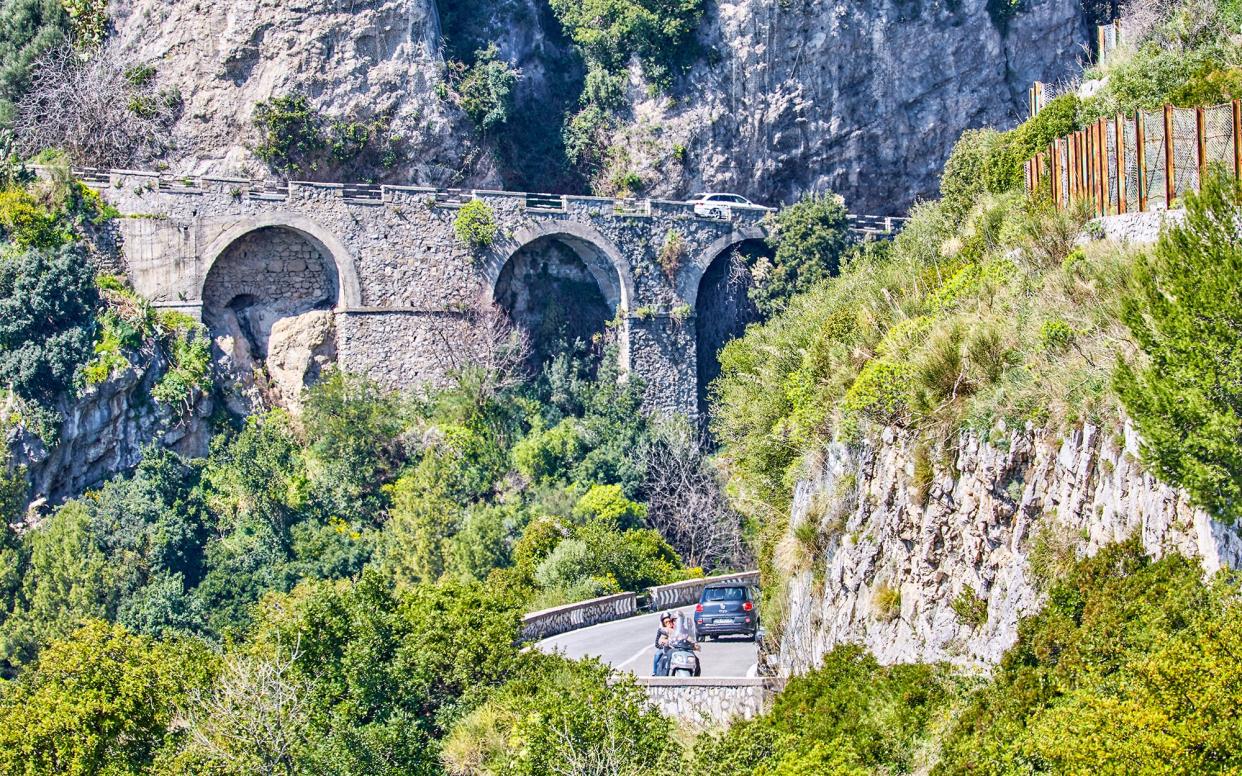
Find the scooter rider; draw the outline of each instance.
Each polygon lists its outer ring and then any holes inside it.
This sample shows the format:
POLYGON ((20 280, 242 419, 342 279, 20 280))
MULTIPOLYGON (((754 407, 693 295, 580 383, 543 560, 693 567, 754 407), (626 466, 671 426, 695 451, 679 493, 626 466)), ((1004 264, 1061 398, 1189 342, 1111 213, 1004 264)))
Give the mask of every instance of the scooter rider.
POLYGON ((693 676, 700 676, 701 670, 701 662, 698 655, 700 647, 697 641, 697 630, 692 620, 684 613, 679 613, 676 620, 676 624, 670 642, 672 651, 690 653, 694 659, 694 665, 693 676))
POLYGON ((666 612, 661 615, 661 623, 657 630, 655 640, 655 653, 653 661, 653 676, 667 676, 669 672, 669 659, 671 648, 671 639, 674 632, 674 618, 671 612, 666 612))

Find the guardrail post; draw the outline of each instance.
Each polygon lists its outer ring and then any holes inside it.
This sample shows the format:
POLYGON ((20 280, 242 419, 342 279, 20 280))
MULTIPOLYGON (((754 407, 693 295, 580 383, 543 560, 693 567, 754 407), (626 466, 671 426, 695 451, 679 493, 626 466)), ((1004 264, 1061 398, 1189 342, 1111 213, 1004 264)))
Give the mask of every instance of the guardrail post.
POLYGON ((1167 103, 1164 107, 1164 132, 1166 173, 1165 177, 1166 193, 1165 210, 1173 209, 1176 194, 1175 177, 1173 122, 1173 106, 1167 103))

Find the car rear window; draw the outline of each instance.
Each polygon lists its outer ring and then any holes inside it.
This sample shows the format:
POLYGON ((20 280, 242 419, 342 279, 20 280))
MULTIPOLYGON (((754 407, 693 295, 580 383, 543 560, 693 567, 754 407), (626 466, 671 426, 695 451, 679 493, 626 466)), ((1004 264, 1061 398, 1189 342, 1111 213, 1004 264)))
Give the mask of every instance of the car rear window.
POLYGON ((745 595, 744 588, 738 587, 730 587, 728 588, 708 588, 703 591, 702 602, 732 601, 740 601, 745 600, 745 595))

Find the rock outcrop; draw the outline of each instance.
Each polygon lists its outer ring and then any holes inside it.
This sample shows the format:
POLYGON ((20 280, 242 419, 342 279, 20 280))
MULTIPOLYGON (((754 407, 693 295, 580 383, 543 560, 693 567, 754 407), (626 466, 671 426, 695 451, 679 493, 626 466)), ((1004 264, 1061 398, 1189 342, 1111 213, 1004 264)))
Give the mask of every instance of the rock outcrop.
POLYGON ((58 503, 99 485, 113 476, 131 469, 140 462, 144 449, 151 445, 162 445, 186 457, 206 456, 209 437, 208 417, 214 407, 209 397, 196 394, 190 407, 158 405, 151 397, 151 391, 168 369, 167 359, 157 350, 105 382, 86 388, 78 397, 62 403, 63 418, 55 445, 49 448, 33 434, 14 428, 6 437, 10 465, 25 468, 32 504, 58 503))
POLYGON ((1087 35, 1078 0, 1029 0, 1007 23, 992 20, 986 0, 884 0, 872 3, 846 3, 826 0, 721 0, 711 3, 700 37, 709 52, 671 99, 650 97, 635 104, 635 120, 618 147, 629 149, 627 163, 664 195, 696 190, 733 190, 765 203, 789 202, 804 192, 829 188, 845 195, 853 212, 897 214, 922 197, 935 196, 940 169, 960 132, 978 126, 1009 127, 1026 117, 1027 90, 1033 80, 1055 82, 1074 75, 1087 35))
POLYGON ((401 137, 405 160, 385 174, 392 179, 435 184, 476 185, 495 182, 486 155, 478 151, 468 120, 441 97, 444 68, 434 0, 311 0, 295 3, 271 0, 211 3, 157 0, 110 4, 116 51, 128 61, 153 64, 161 87, 178 89, 185 107, 175 130, 174 173, 263 176, 266 167, 254 157, 252 147, 259 138, 252 125, 256 102, 297 92, 308 96, 313 106, 328 116, 364 120, 390 116, 389 134, 401 137))
POLYGON ((1032 549, 1041 544, 1089 553, 1137 534, 1152 557, 1174 552, 1200 559, 1206 573, 1242 564, 1242 532, 1221 524, 1190 504, 1186 494, 1155 479, 1138 463, 1138 438, 1130 427, 1115 435, 1088 424, 1062 439, 1028 429, 1000 435, 999 447, 963 432, 954 451, 943 458, 906 435, 888 428, 877 442, 856 451, 833 445, 814 475, 797 485, 789 533, 777 554, 785 566, 788 610, 781 637, 778 665, 783 673, 801 673, 839 643, 862 643, 885 663, 945 660, 964 665, 990 666, 1015 642, 1018 618, 1036 612, 1042 599, 1031 568, 1032 549), (986 606, 986 620, 972 623, 953 609, 958 599, 986 606), (807 521, 817 521, 817 531, 797 528, 807 521), (805 546, 808 536, 817 536, 813 549, 805 546))

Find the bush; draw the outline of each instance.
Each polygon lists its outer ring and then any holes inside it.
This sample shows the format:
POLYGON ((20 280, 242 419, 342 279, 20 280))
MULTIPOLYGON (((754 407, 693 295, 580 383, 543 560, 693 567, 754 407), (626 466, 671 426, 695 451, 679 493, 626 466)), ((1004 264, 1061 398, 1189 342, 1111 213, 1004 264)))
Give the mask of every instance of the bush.
POLYGON ((489 700, 459 721, 452 729, 443 747, 442 762, 450 774, 501 773, 528 776, 550 776, 561 773, 639 774, 661 771, 681 759, 670 721, 649 705, 646 695, 630 678, 618 677, 608 667, 594 661, 571 662, 559 656, 530 653, 523 657, 516 675, 489 700))
POLYGON ((72 387, 76 370, 90 360, 93 353, 95 318, 100 302, 90 263, 80 248, 74 246, 55 249, 34 249, 0 258, 0 385, 9 386, 22 398, 48 410, 72 387))
POLYGON ((1242 215, 1242 188, 1232 180, 1213 176, 1205 180, 1202 193, 1186 197, 1186 221, 1162 234, 1153 256, 1139 262, 1137 294, 1127 299, 1121 315, 1145 355, 1145 361, 1121 363, 1114 379, 1120 397, 1143 437, 1143 460, 1165 481, 1184 487, 1195 502, 1230 524, 1242 517, 1242 386, 1234 376, 1242 372, 1242 356, 1237 349, 1237 332, 1242 329, 1242 250, 1236 234, 1238 220, 1242 215))
POLYGON ((668 279, 674 280, 687 251, 687 244, 680 232, 671 228, 666 234, 657 257, 657 262, 668 279))
POLYGON ((839 197, 830 193, 809 195, 778 213, 774 234, 768 241, 775 251, 771 266, 753 269, 754 283, 749 292, 751 299, 763 315, 770 316, 785 308, 789 298, 838 273, 843 257, 853 241, 844 204, 839 197))
POLYGON ((61 0, 4 0, 0 5, 0 127, 8 125, 12 119, 12 105, 27 92, 32 64, 45 53, 64 44, 71 34, 72 26, 61 0))
POLYGON ((352 117, 328 118, 312 107, 304 94, 277 96, 255 104, 253 121, 261 136, 254 149, 255 155, 273 169, 286 175, 296 174, 316 178, 347 178, 373 180, 379 172, 395 167, 404 154, 401 139, 388 131, 389 118, 383 115, 365 122, 352 117))
POLYGON ((951 607, 958 618, 964 623, 973 628, 979 628, 987 622, 988 616, 988 602, 971 588, 965 586, 951 603, 951 607))
POLYGON ((453 224, 455 233, 461 241, 474 248, 480 248, 488 246, 494 241, 498 230, 492 209, 485 201, 474 199, 460 208, 453 224))
POLYGON ((626 67, 631 56, 637 55, 649 79, 662 87, 668 86, 675 70, 689 62, 694 53, 693 34, 704 12, 704 0, 551 0, 550 6, 571 38, 580 48, 589 63, 608 72, 618 72, 626 67))
POLYGON ((520 73, 506 62, 499 59, 497 47, 493 44, 487 48, 476 52, 475 61, 466 69, 457 86, 461 107, 480 130, 486 132, 506 122, 513 107, 513 90, 520 73))
POLYGON ((770 711, 753 720, 733 723, 726 733, 702 736, 694 747, 691 771, 697 775, 742 776, 747 774, 844 773, 915 773, 920 751, 948 716, 957 691, 950 673, 941 666, 920 664, 883 667, 859 646, 846 645, 829 652, 818 669, 789 680, 783 692, 777 696, 770 711), (828 770, 797 770, 803 764, 819 764, 832 763, 828 770))

